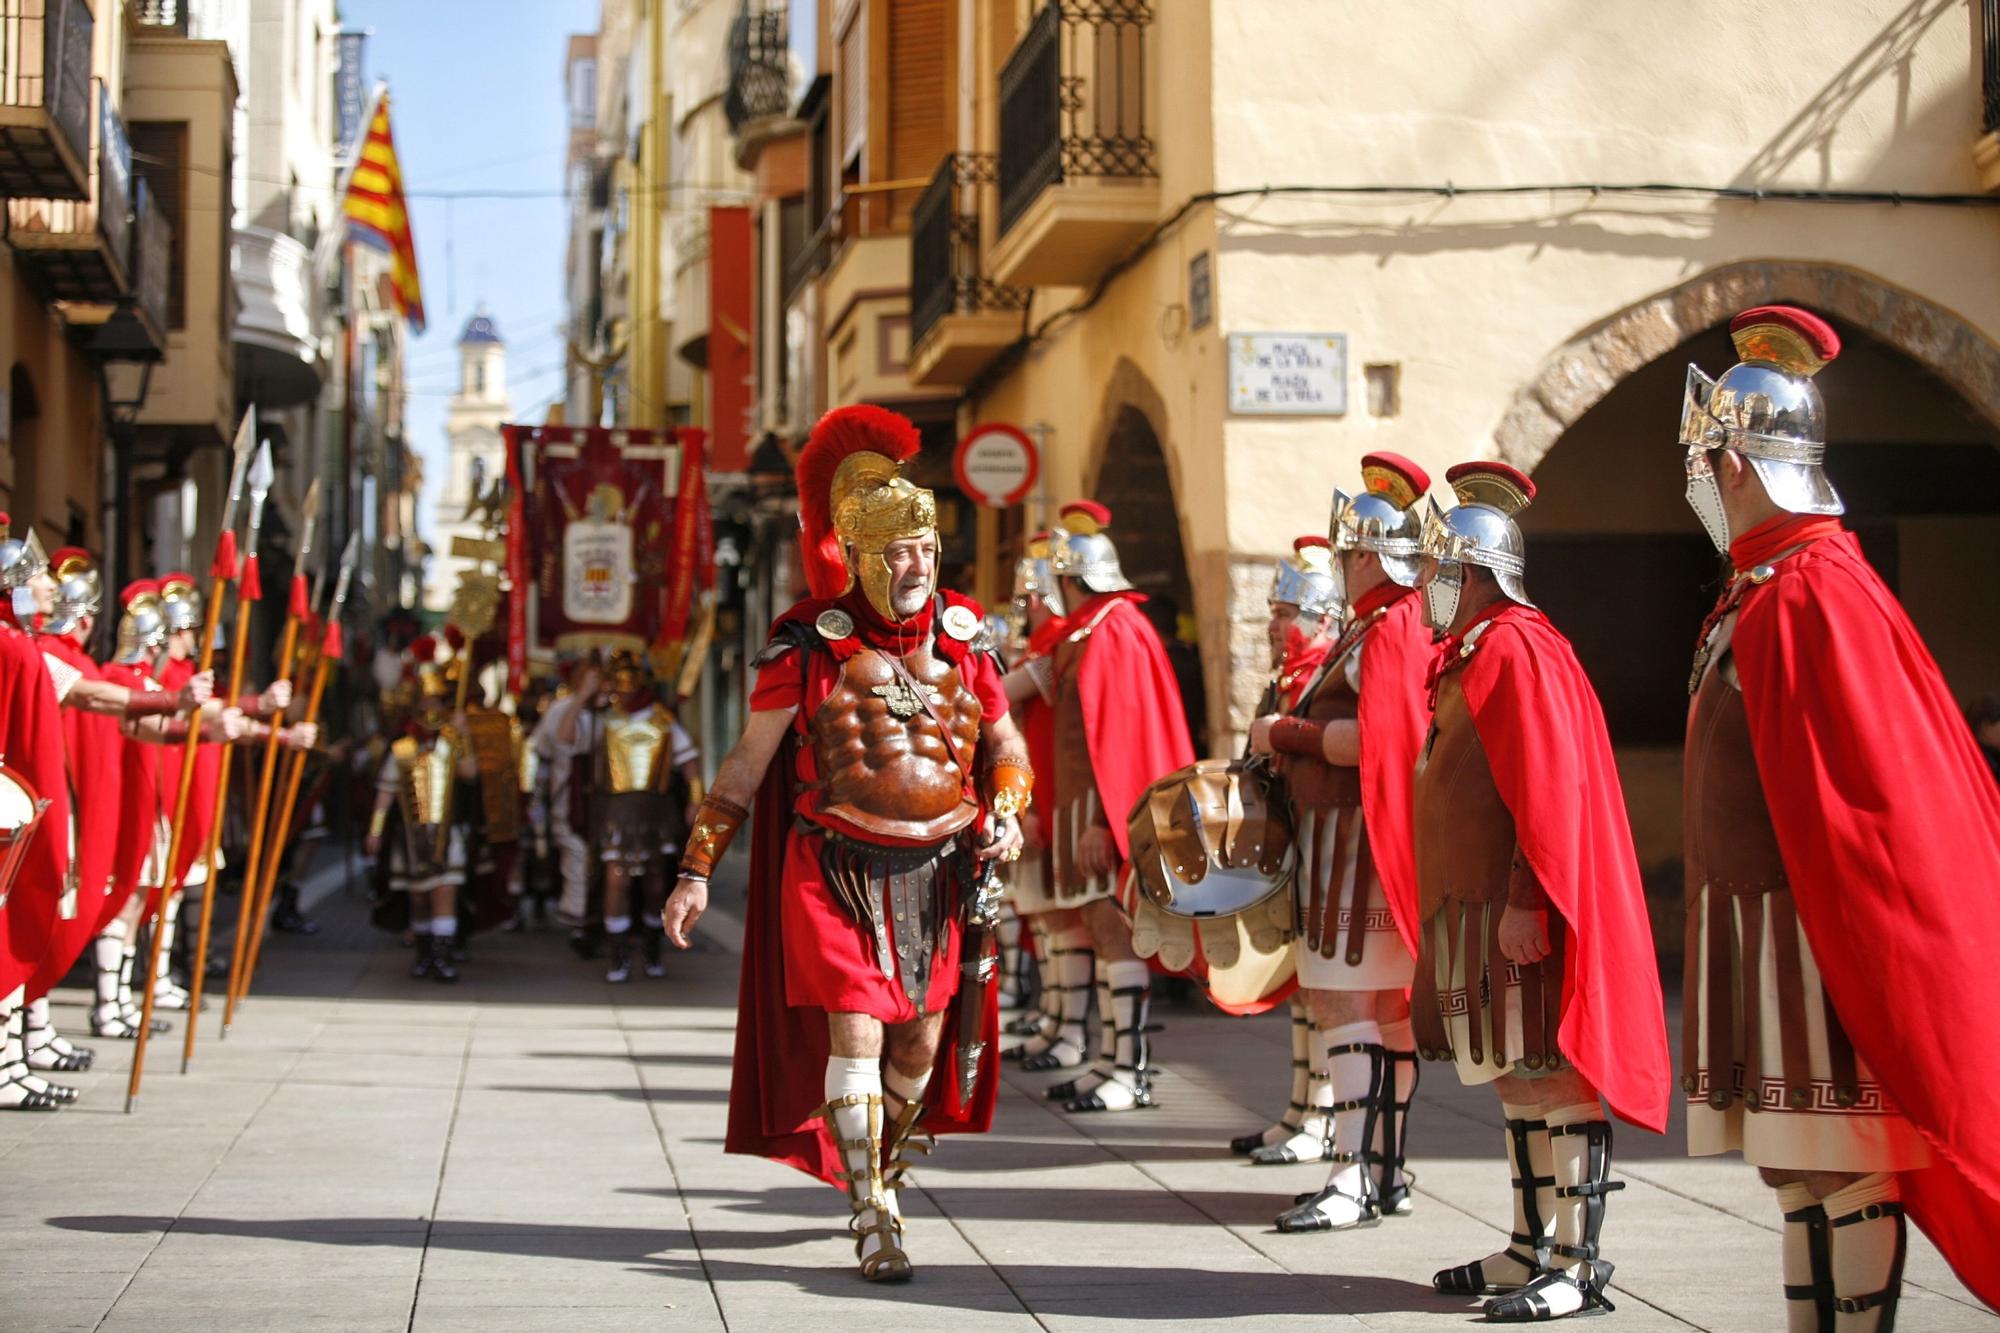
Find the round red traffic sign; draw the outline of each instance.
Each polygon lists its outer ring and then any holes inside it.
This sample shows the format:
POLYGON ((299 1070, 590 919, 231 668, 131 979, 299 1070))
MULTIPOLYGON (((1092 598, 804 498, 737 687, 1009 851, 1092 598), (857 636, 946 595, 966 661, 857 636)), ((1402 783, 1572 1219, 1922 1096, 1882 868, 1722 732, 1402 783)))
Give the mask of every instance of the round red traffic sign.
POLYGON ((1022 430, 1010 424, 993 422, 976 426, 958 443, 953 462, 955 478, 961 490, 975 502, 984 507, 1005 508, 1018 503, 1027 496, 1037 480, 1039 469, 1038 451, 1032 439, 1022 430))

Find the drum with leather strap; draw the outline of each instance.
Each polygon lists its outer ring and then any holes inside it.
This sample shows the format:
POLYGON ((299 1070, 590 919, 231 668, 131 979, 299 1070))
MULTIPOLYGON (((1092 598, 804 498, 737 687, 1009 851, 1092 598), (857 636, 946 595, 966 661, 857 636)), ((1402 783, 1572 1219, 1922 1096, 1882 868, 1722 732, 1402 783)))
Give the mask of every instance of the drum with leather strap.
POLYGON ((5 905, 30 843, 50 802, 42 798, 23 775, 0 762, 0 907, 5 905))
POLYGON ((1258 1014, 1285 1002, 1296 988, 1293 924, 1297 856, 1286 794, 1276 774, 1261 759, 1202 760, 1154 782, 1135 804, 1127 820, 1134 890, 1129 901, 1137 953, 1200 982, 1215 1005, 1232 1014, 1258 1014))

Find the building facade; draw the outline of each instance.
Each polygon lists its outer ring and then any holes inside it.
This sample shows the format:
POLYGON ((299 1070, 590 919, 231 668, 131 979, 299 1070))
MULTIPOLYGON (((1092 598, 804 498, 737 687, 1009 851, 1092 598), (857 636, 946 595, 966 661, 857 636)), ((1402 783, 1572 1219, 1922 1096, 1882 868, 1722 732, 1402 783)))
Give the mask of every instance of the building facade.
POLYGON ((446 468, 433 525, 435 548, 425 576, 425 606, 438 614, 449 608, 461 574, 477 563, 453 554, 454 538, 484 541, 486 524, 474 512, 506 477, 505 448, 501 428, 512 412, 506 373, 506 347, 495 322, 481 305, 465 325, 457 344, 460 361, 460 382, 449 402, 445 426, 447 437, 446 468))
POLYGON ((1980 258, 1996 240, 1996 139, 2000 42, 1977 7, 1927 0, 1894 9, 1726 2, 1535 11, 1458 1, 1424 6, 1298 5, 1276 0, 748 0, 737 20, 750 39, 731 52, 738 152, 759 184, 757 403, 787 444, 824 407, 864 399, 906 410, 926 429, 925 480, 943 487, 952 575, 989 597, 1001 592, 1017 542, 1067 496, 1090 493, 1112 505, 1128 570, 1147 593, 1173 603, 1203 658, 1210 752, 1232 751, 1262 683, 1269 566, 1299 532, 1324 531, 1332 488, 1355 485, 1362 453, 1391 448, 1430 466, 1498 456, 1533 472, 1543 496, 1527 514, 1530 590, 1576 640, 1611 716, 1647 867, 1668 883, 1678 854, 1678 757, 1687 651, 1714 585, 1714 561, 1682 500, 1675 435, 1685 364, 1728 365, 1727 318, 1759 301, 1796 300, 1832 318, 1849 349, 1822 377, 1833 431, 1829 466, 1861 534, 1964 696, 2000 689, 2000 635, 1961 610, 1979 593, 1963 553, 2000 534, 2000 277, 1980 258), (1042 443, 1040 487, 1011 510, 971 509, 949 483, 950 444, 984 421, 1017 425, 1042 443))

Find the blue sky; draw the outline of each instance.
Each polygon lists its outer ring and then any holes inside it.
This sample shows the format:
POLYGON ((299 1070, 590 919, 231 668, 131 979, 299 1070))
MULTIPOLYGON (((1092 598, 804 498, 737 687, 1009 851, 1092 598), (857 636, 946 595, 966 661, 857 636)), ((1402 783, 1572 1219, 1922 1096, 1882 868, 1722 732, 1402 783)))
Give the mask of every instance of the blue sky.
POLYGON ((427 332, 411 341, 408 364, 410 443, 426 461, 428 503, 443 475, 445 409, 457 379, 456 338, 480 301, 488 306, 508 343, 509 387, 517 419, 539 421, 562 386, 563 345, 556 328, 563 309, 562 263, 567 207, 561 196, 567 129, 562 91, 562 68, 567 35, 597 29, 598 0, 342 0, 341 17, 346 30, 369 30, 367 73, 390 86, 393 126, 410 205, 428 321, 427 332), (482 189, 548 190, 549 198, 421 198, 426 191, 474 191, 482 189))

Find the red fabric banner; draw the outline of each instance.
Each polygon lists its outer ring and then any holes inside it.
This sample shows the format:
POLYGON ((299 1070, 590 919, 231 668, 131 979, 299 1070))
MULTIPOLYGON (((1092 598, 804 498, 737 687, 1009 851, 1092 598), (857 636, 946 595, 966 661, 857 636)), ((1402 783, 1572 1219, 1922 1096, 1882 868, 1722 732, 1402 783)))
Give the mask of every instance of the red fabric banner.
POLYGON ((709 209, 709 274, 710 304, 707 344, 707 366, 710 382, 711 455, 718 469, 728 474, 745 471, 753 428, 753 354, 751 331, 755 320, 753 286, 755 259, 750 210, 743 206, 716 206, 709 209))
POLYGON ((530 576, 525 542, 527 509, 521 455, 524 430, 521 426, 507 425, 502 427, 508 497, 508 512, 505 536, 508 615, 506 629, 509 692, 518 697, 526 685, 528 648, 528 599, 530 576))
POLYGON ((697 428, 680 431, 681 461, 675 508, 671 581, 667 584, 658 642, 665 643, 686 638, 696 581, 699 576, 701 521, 707 510, 704 466, 705 434, 697 428))

